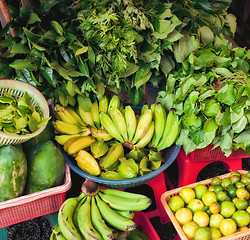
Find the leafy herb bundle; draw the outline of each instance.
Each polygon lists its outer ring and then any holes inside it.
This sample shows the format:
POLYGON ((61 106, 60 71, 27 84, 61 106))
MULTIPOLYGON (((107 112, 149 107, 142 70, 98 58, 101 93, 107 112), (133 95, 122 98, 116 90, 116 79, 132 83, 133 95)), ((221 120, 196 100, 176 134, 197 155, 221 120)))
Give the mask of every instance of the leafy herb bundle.
POLYGON ((203 148, 212 143, 215 147, 220 146, 221 150, 228 156, 230 155, 232 150, 240 147, 249 153, 250 139, 250 103, 249 99, 250 95, 250 79, 249 75, 250 63, 250 50, 239 48, 232 49, 232 46, 225 41, 221 46, 208 45, 204 48, 197 49, 186 57, 182 64, 182 68, 168 75, 165 91, 161 91, 158 96, 158 101, 162 102, 167 109, 174 108, 180 116, 180 120, 182 125, 182 129, 176 143, 183 146, 186 154, 196 149, 203 148))

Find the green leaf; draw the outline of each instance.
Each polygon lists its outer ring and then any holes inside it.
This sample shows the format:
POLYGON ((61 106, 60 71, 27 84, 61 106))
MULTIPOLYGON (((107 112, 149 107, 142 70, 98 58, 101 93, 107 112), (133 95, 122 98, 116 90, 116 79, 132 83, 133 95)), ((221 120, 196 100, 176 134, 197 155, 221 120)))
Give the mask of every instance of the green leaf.
POLYGON ((232 125, 232 128, 235 133, 239 133, 243 131, 246 127, 248 123, 248 121, 246 117, 244 115, 242 118, 237 121, 237 122, 232 125))
POLYGON ((27 37, 31 42, 39 42, 39 41, 41 38, 41 36, 32 32, 26 28, 24 27, 23 26, 23 30, 27 37))
POLYGON ((92 103, 89 97, 84 97, 80 95, 77 96, 77 101, 79 105, 84 111, 89 112, 91 111, 92 107, 92 103))
POLYGON ((59 35, 63 36, 64 31, 63 30, 62 26, 57 22, 56 21, 52 21, 52 25, 56 31, 59 35))
POLYGON ((89 48, 88 46, 83 46, 83 47, 79 49, 75 52, 75 56, 77 56, 83 54, 87 52, 89 48))
POLYGON ((192 130, 191 128, 190 133, 190 137, 195 144, 198 145, 202 142, 203 142, 204 138, 204 132, 201 130, 192 130))
POLYGON ((214 35, 212 31, 209 27, 205 26, 201 26, 203 27, 198 28, 198 33, 200 37, 201 41, 203 45, 207 45, 208 43, 213 42, 214 38, 214 35))
POLYGON ((136 80, 138 81, 134 81, 134 86, 138 89, 145 84, 147 83, 150 78, 152 74, 152 73, 150 70, 145 76, 139 79, 136 80))
POLYGON ((141 87, 137 89, 136 87, 131 88, 129 92, 129 97, 130 95, 131 103, 134 105, 132 106, 137 106, 141 101, 145 93, 143 86, 141 86, 141 87))
POLYGON ((218 128, 218 126, 214 120, 214 118, 208 118, 206 122, 204 123, 203 130, 205 132, 215 132, 218 128))
POLYGON ((31 13, 28 21, 28 24, 33 24, 39 22, 41 22, 41 20, 36 13, 31 13))
POLYGON ((31 51, 29 49, 26 45, 19 43, 15 44, 14 44, 11 49, 11 53, 16 54, 27 54, 31 51))
POLYGON ((27 59, 18 59, 16 60, 12 63, 10 65, 12 68, 21 70, 22 69, 27 69, 31 71, 35 70, 36 66, 33 64, 31 60, 27 59))
POLYGON ((237 143, 242 143, 246 146, 250 145, 250 129, 247 130, 239 134, 237 137, 232 140, 237 143))
POLYGON ((213 72, 214 71, 216 73, 225 77, 226 76, 231 76, 232 74, 232 72, 226 68, 222 68, 218 67, 219 68, 214 68, 213 72))
POLYGON ((231 105, 235 102, 236 98, 234 91, 234 84, 232 83, 228 83, 226 84, 217 92, 216 97, 217 98, 219 102, 226 104, 230 106, 231 105))
POLYGON ((56 81, 53 77, 53 70, 51 68, 47 67, 43 67, 43 69, 41 69, 41 72, 44 77, 48 82, 50 84, 54 87, 58 86, 57 85, 57 82, 56 81))
POLYGON ((89 74, 89 70, 87 64, 84 60, 84 58, 83 60, 79 54, 78 59, 78 66, 80 70, 83 74, 83 75, 87 77, 91 76, 89 74))

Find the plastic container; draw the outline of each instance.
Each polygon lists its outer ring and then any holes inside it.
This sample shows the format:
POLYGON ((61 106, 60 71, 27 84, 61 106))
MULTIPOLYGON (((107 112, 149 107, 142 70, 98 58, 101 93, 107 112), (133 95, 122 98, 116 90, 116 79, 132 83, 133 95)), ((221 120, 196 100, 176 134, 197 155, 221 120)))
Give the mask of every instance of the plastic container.
POLYGON ((52 213, 58 211, 60 207, 66 198, 66 193, 71 187, 71 180, 70 169, 66 164, 66 168, 64 182, 62 185, 54 187, 38 192, 22 196, 9 200, 0 203, 0 228, 1 228, 34 218, 52 213))
MULTIPOLYGON (((165 210, 174 226, 178 234, 180 239, 184 240, 188 240, 188 239, 184 233, 181 226, 176 219, 174 215, 174 214, 169 207, 167 202, 172 196, 179 195, 179 193, 182 188, 177 188, 172 190, 171 190, 164 193, 161 197, 161 201, 165 210)), ((248 229, 231 235, 220 238, 220 240, 245 240, 250 239, 250 229, 248 229)), ((202 181, 188 185, 185 186, 194 189, 196 185, 201 184, 208 186, 211 184, 211 179, 207 179, 207 180, 202 181)), ((230 177, 230 173, 218 176, 221 179, 230 177)), ((241 173, 247 173, 248 171, 241 170, 237 170, 241 173)))
MULTIPOLYGON (((17 80, 0 80, 0 96, 4 96, 4 90, 16 98, 21 98, 27 92, 29 95, 31 99, 31 105, 34 106, 39 106, 40 110, 40 114, 44 117, 42 118, 45 119, 49 118, 49 107, 47 101, 44 97, 41 92, 31 85, 17 80)), ((45 129, 46 125, 45 125, 39 129, 35 132, 30 134, 22 135, 18 135, 1 132, 0 133, 0 145, 9 145, 20 144, 38 135, 39 134, 45 129)))
POLYGON ((93 176, 85 172, 78 167, 68 156, 63 150, 61 146, 61 151, 62 151, 66 162, 73 171, 84 178, 89 179, 103 186, 109 187, 112 188, 129 188, 141 185, 151 180, 169 167, 176 158, 180 150, 180 146, 173 144, 172 146, 164 150, 163 155, 164 155, 165 163, 159 168, 143 176, 141 176, 134 178, 122 180, 116 180, 104 179, 99 177, 93 176))

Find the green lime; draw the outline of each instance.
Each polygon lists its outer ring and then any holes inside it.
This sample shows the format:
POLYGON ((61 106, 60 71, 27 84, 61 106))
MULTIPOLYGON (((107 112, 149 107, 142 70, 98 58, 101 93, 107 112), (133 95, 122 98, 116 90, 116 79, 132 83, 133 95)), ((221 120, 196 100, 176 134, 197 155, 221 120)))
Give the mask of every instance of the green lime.
POLYGON ((215 240, 218 239, 222 237, 222 235, 219 229, 217 228, 210 228, 211 236, 211 240, 215 240))
POLYGON ((175 212, 181 208, 183 208, 185 204, 183 200, 180 196, 173 196, 169 199, 168 204, 169 206, 172 211, 175 212))
POLYGON ((220 214, 213 214, 210 216, 210 220, 209 225, 211 227, 219 228, 220 222, 225 218, 220 214))
POLYGON ((243 227, 247 226, 250 222, 250 216, 246 211, 242 210, 239 210, 235 212, 232 216, 232 218, 236 223, 238 227, 243 227))
POLYGON ((222 202, 226 200, 228 195, 227 196, 227 192, 225 191, 218 191, 220 192, 216 193, 216 198, 218 202, 222 202))
POLYGON ((208 189, 206 185, 201 184, 197 184, 194 189, 196 196, 197 199, 202 199, 203 194, 208 191, 208 189))
POLYGON ((227 236, 233 234, 237 231, 237 225, 235 221, 231 219, 223 219, 220 224, 219 230, 220 230, 223 235, 227 236))
POLYGON ((195 193, 193 189, 189 187, 184 187, 180 190, 179 195, 182 199, 183 199, 186 204, 187 204, 193 199, 195 199, 195 193))
POLYGON ((228 218, 230 218, 236 210, 236 209, 233 202, 229 201, 225 201, 221 203, 221 209, 220 213, 223 217, 228 218))
POLYGON ((234 185, 238 188, 245 187, 245 184, 241 182, 238 182, 234 185))
POLYGON ((190 209, 186 208, 182 208, 178 210, 177 210, 175 214, 176 219, 180 225, 184 225, 186 223, 190 221, 192 221, 193 215, 190 209))
POLYGON ((211 238, 211 234, 210 229, 209 229, 206 227, 200 227, 196 228, 194 235, 194 238, 192 239, 197 240, 210 240, 211 238))
POLYGON ((193 199, 188 203, 187 208, 189 208, 192 212, 193 213, 194 213, 200 210, 204 207, 204 203, 199 199, 193 199))
POLYGON ((218 191, 223 191, 224 189, 222 185, 216 185, 214 186, 213 186, 215 194, 216 193, 220 192, 218 191))
POLYGON ((239 171, 232 171, 230 174, 230 176, 236 175, 237 176, 241 177, 241 175, 239 171))
POLYGON ((217 198, 215 192, 209 191, 208 191, 205 193, 204 194, 202 198, 203 203, 208 206, 212 203, 217 201, 217 198))
POLYGON ((241 176, 233 175, 229 177, 231 178, 230 179, 232 183, 233 184, 234 184, 238 182, 240 182, 241 178, 239 177, 241 176))
POLYGON ((213 177, 211 180, 211 185, 215 186, 216 185, 221 185, 221 179, 218 177, 213 177))
POLYGON ((200 227, 203 227, 208 226, 209 222, 209 218, 210 219, 208 214, 206 212, 202 211, 198 211, 194 213, 193 217, 193 221, 197 223, 200 227))
POLYGON ((222 182, 221 184, 226 190, 232 183, 230 179, 231 178, 224 178, 223 180, 222 178, 222 182))
POLYGON ((198 224, 192 221, 189 222, 183 225, 182 229, 185 234, 186 235, 188 239, 192 239, 194 238, 194 234, 195 230, 199 227, 198 224))
POLYGON ((249 184, 250 184, 250 178, 246 176, 245 176, 241 178, 241 182, 244 183, 245 186, 249 184))
POLYGON ((236 208, 239 210, 246 210, 248 206, 248 201, 244 199, 237 199, 235 203, 236 208))
POLYGON ((236 197, 236 192, 237 188, 233 185, 232 185, 230 186, 229 186, 227 190, 228 196, 232 198, 236 197))
POLYGON ((246 175, 246 177, 250 178, 250 170, 246 175))
POLYGON ((236 192, 236 196, 240 199, 244 199, 248 200, 250 196, 249 192, 248 191, 245 187, 241 187, 237 189, 236 192))
POLYGON ((214 189, 215 185, 211 185, 208 187, 208 191, 210 191, 214 192, 215 190, 214 189))

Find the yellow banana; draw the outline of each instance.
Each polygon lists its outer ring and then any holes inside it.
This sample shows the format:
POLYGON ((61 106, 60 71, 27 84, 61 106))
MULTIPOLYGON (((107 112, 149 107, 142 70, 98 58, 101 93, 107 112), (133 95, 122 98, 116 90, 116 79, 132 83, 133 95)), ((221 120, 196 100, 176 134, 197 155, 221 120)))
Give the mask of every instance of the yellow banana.
POLYGON ((141 115, 143 115, 145 111, 149 108, 149 105, 148 104, 144 104, 141 109, 141 115))
POLYGON ((91 128, 91 135, 95 138, 100 139, 98 140, 108 141, 112 139, 113 138, 106 130, 91 128))
POLYGON ((76 140, 81 138, 81 136, 77 136, 70 138, 64 143, 63 147, 65 152, 67 152, 69 146, 72 142, 76 141, 76 140))
POLYGON ((79 124, 84 125, 82 126, 86 125, 83 121, 79 115, 75 110, 76 109, 71 108, 73 107, 67 106, 66 108, 71 115, 77 120, 79 124))
POLYGON ((75 158, 75 161, 76 159, 78 165, 82 170, 91 175, 96 176, 100 175, 101 171, 100 167, 98 163, 94 157, 91 154, 84 150, 80 150, 75 158))
POLYGON ((109 99, 107 95, 104 95, 99 101, 99 112, 102 112, 107 113, 108 108, 109 104, 109 99))
POLYGON ((119 109, 115 107, 111 107, 110 110, 110 115, 113 122, 120 133, 121 137, 122 136, 124 141, 127 141, 128 139, 127 132, 127 128, 124 116, 123 115, 119 109))
MULTIPOLYGON (((167 134, 164 134, 164 135, 160 143, 157 147, 158 152, 159 151, 171 146, 174 143, 178 136, 180 128, 179 123, 179 117, 174 110, 173 115, 172 117, 171 115, 172 120, 170 124, 171 125, 167 125, 166 123, 167 134)), ((167 123, 169 124, 168 120, 167 123)), ((170 113, 172 112, 171 110, 170 113)))
POLYGON ((149 127, 152 120, 152 112, 151 108, 148 108, 140 117, 138 121, 137 128, 136 126, 136 131, 133 138, 132 143, 134 144, 143 137, 146 133, 149 127))
POLYGON ((60 120, 55 120, 57 121, 53 121, 52 123, 56 131, 60 132, 58 133, 67 134, 77 134, 81 132, 82 130, 83 129, 74 124, 65 122, 60 120))
POLYGON ((69 111, 64 107, 58 104, 56 104, 56 108, 55 113, 56 111, 56 116, 58 116, 61 121, 68 123, 75 124, 75 125, 79 125, 79 123, 75 118, 75 117, 71 115, 69 111))
POLYGON ((95 127, 93 118, 91 112, 85 112, 80 106, 79 104, 78 108, 79 114, 86 125, 88 125, 92 127, 95 127))
POLYGON ((119 109, 120 107, 120 100, 118 96, 117 95, 113 95, 111 99, 110 100, 108 108, 108 115, 109 113, 109 112, 111 108, 111 107, 115 107, 119 109))
POLYGON ((67 135, 69 134, 57 135, 56 134, 55 139, 60 145, 64 145, 67 140, 74 137, 81 136, 88 136, 91 132, 89 128, 86 128, 86 130, 83 130, 81 133, 77 134, 73 134, 67 135))
POLYGON ((126 124, 128 139, 130 141, 131 141, 134 135, 136 128, 137 121, 134 110, 132 108, 130 105, 127 105, 125 108, 124 113, 126 124))
POLYGON ((122 137, 114 123, 108 115, 102 112, 100 112, 100 120, 101 124, 110 135, 114 138, 115 138, 122 143, 123 142, 124 142, 123 138, 122 137))
POLYGON ((95 100, 94 104, 93 102, 92 105, 91 112, 94 123, 97 128, 100 126, 99 110, 98 101, 99 100, 95 100))
POLYGON ((82 136, 76 139, 76 140, 71 142, 67 148, 67 150, 66 150, 69 155, 73 155, 79 152, 79 151, 88 147, 92 145, 91 144, 96 140, 91 136, 82 136))
POLYGON ((152 138, 151 146, 157 146, 159 142, 160 141, 163 134, 166 121, 166 111, 164 107, 161 103, 157 103, 155 107, 155 112, 154 110, 153 118, 155 122, 155 127, 153 139, 152 138))
POLYGON ((151 140, 154 134, 155 126, 155 125, 154 121, 151 121, 150 125, 147 132, 146 133, 135 145, 136 148, 142 148, 146 146, 151 140))

